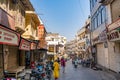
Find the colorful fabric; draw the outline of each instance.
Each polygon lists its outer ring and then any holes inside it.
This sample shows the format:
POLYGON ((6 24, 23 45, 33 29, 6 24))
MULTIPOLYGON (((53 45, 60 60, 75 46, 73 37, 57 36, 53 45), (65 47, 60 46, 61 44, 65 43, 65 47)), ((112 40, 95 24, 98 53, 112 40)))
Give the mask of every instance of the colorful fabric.
POLYGON ((59 78, 59 63, 58 62, 54 62, 53 66, 54 68, 53 74, 54 78, 59 78))
POLYGON ((65 67, 65 60, 63 59, 61 59, 61 66, 65 67))

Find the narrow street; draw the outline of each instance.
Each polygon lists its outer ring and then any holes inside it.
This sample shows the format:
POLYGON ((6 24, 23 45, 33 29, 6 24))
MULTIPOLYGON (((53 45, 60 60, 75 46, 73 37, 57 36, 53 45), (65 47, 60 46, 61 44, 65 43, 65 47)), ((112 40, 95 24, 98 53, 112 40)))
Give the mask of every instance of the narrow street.
POLYGON ((74 68, 70 60, 69 62, 68 60, 66 68, 66 72, 64 73, 60 72, 60 76, 59 80, 117 80, 111 75, 107 74, 102 71, 96 71, 89 68, 85 68, 80 65, 77 69, 74 68))
POLYGON ((0 0, 0 80, 36 80, 40 79, 45 80, 52 78, 51 80, 53 80, 59 77, 59 80, 120 80, 120 0, 0 0), (78 68, 74 68, 73 62, 75 66, 79 63, 78 68), (62 68, 65 69, 65 73, 62 72, 62 68), (61 66, 58 66, 60 62, 61 66), (71 60, 68 59, 73 59, 71 60), (59 71, 60 67, 60 72, 59 71))

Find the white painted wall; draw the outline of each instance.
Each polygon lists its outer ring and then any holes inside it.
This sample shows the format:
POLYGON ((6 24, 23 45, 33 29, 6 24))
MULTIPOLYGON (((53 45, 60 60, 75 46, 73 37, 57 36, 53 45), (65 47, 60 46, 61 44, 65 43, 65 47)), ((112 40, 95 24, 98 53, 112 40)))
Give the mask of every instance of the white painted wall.
POLYGON ((99 43, 101 44, 97 44, 97 63, 102 66, 108 68, 109 68, 108 55, 108 48, 104 48, 104 43, 99 43))
POLYGON ((116 72, 120 72, 120 43, 118 42, 109 42, 108 46, 109 44, 109 62, 110 60, 109 65, 110 69, 116 72))

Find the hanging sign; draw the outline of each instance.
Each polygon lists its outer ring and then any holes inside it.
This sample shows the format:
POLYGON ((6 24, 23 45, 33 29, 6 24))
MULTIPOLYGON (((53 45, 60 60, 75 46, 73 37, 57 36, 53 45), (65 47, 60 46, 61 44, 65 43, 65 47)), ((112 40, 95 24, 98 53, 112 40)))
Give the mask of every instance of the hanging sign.
POLYGON ((118 20, 109 25, 108 26, 108 30, 109 32, 119 27, 120 27, 120 19, 118 19, 118 20))

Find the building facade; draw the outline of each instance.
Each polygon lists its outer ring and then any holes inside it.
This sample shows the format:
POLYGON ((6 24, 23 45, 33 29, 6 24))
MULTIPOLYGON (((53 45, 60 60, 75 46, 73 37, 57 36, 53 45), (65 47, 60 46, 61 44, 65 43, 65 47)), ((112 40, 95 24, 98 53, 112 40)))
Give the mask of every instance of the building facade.
POLYGON ((27 65, 26 66, 30 66, 30 63, 34 61, 35 61, 36 57, 38 54, 37 55, 36 50, 37 44, 36 37, 38 37, 37 31, 39 30, 37 30, 39 25, 40 25, 40 21, 37 15, 34 11, 30 10, 32 11, 26 11, 25 14, 25 31, 22 35, 22 37, 30 41, 31 43, 30 44, 30 48, 28 49, 23 48, 25 49, 21 49, 21 51, 20 55, 22 56, 22 60, 21 63, 25 65, 26 64, 27 65), (26 57, 23 57, 24 56, 26 57), (29 63, 27 64, 26 63, 29 63))
MULTIPOLYGON (((1 17, 0 24, 0 51, 1 53, 0 58, 0 78, 5 76, 3 75, 5 74, 3 74, 5 70, 9 71, 10 72, 14 71, 17 72, 17 70, 20 71, 22 71, 25 67, 21 65, 20 64, 20 60, 19 49, 21 48, 20 44, 21 46, 21 41, 25 42, 21 39, 21 34, 24 33, 25 25, 25 10, 34 10, 29 0, 0 0, 0 19, 1 17)), ((26 47, 30 47, 29 42, 28 44, 29 46, 26 47)), ((27 40, 25 43, 28 42, 27 40)))
POLYGON ((85 25, 78 31, 76 36, 77 42, 77 46, 78 50, 77 51, 79 55, 79 57, 88 59, 89 57, 90 59, 90 19, 89 17, 87 21, 86 19, 85 25))
POLYGON ((47 32, 43 23, 42 24, 42 20, 41 23, 38 27, 38 38, 39 42, 38 47, 38 52, 40 57, 38 58, 42 58, 45 59, 47 54, 47 43, 45 39, 46 37, 47 32))
POLYGON ((119 5, 120 1, 118 0, 101 0, 100 3, 101 1, 102 5, 106 6, 108 8, 108 12, 107 12, 109 16, 108 19, 107 31, 108 45, 108 50, 109 56, 108 54, 109 60, 109 69, 110 69, 116 72, 120 73, 120 58, 119 60, 120 56, 120 42, 119 44, 120 38, 120 28, 119 30, 120 26, 120 8, 119 10, 120 6, 119 5))
POLYGON ((50 56, 50 55, 54 56, 55 59, 59 56, 61 55, 62 57, 64 55, 65 51, 64 49, 66 41, 66 37, 62 36, 57 33, 53 33, 49 32, 51 33, 47 33, 46 39, 47 43, 47 50, 48 48, 47 55, 50 56))
POLYGON ((77 50, 77 39, 76 38, 70 41, 66 42, 65 47, 65 52, 69 55, 73 55, 78 53, 77 50))
POLYGON ((106 27, 108 19, 108 15, 105 15, 108 13, 106 13, 108 9, 107 8, 107 7, 101 4, 100 1, 101 0, 90 0, 90 4, 91 20, 91 32, 92 46, 93 46, 92 49, 92 53, 94 57, 94 61, 98 64, 107 68, 109 67, 108 60, 109 59, 108 56, 108 49, 107 42, 106 27))

